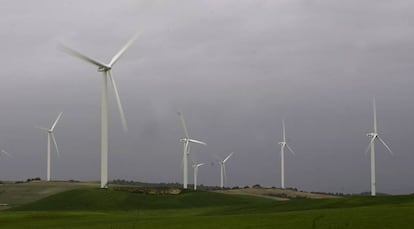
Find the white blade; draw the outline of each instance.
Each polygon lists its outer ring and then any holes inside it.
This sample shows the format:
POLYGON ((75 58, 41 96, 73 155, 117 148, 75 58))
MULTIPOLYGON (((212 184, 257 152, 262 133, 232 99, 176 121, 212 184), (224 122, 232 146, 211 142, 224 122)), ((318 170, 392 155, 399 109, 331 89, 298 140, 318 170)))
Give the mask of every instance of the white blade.
POLYGON ((178 114, 180 117, 183 129, 184 129, 185 137, 187 139, 189 139, 189 135, 186 127, 185 122, 183 115, 183 114, 182 112, 178 112, 178 114))
POLYGON ((186 153, 189 154, 191 150, 191 143, 189 142, 188 144, 186 153))
POLYGON ((230 153, 223 161, 224 164, 231 156, 232 156, 234 152, 230 153))
POLYGON ((181 166, 179 167, 183 168, 184 166, 184 158, 189 151, 190 149, 190 143, 186 142, 184 144, 184 152, 183 157, 181 161, 181 166))
POLYGON ((200 163, 195 166, 199 167, 205 164, 206 163, 200 163))
POLYGON ((189 142, 195 143, 199 144, 206 145, 206 143, 198 140, 193 139, 189 139, 189 142))
POLYGON ((296 154, 287 143, 286 146, 291 153, 296 156, 296 154))
POLYGON ((81 53, 80 52, 66 46, 62 44, 59 44, 57 48, 62 51, 66 53, 75 57, 77 57, 86 61, 99 67, 103 67, 104 68, 110 69, 110 67, 103 63, 99 61, 89 57, 81 53))
POLYGON ((285 123, 283 119, 282 121, 283 135, 283 142, 286 142, 286 138, 285 127, 285 123))
POLYGON ((57 143, 55 137, 53 133, 51 133, 51 137, 55 147, 56 151, 58 155, 59 157, 60 155, 60 154, 57 143))
POLYGON ((375 141, 375 137, 372 137, 372 138, 368 146, 365 151, 365 154, 367 154, 371 147, 371 144, 375 141))
POLYGON ((224 177, 224 183, 223 181, 224 184, 223 185, 225 186, 227 182, 227 176, 225 164, 221 165, 223 166, 223 171, 224 175, 223 173, 224 177))
POLYGON ((57 118, 54 123, 53 122, 51 129, 50 127, 50 131, 52 131, 52 133, 56 125, 61 117, 63 113, 64 112, 60 112, 57 118))
POLYGON ((376 105, 375 96, 373 99, 373 115, 374 121, 373 119, 374 123, 374 133, 378 133, 377 130, 377 124, 376 109, 376 105))
POLYGON ((124 53, 134 42, 138 37, 138 33, 136 33, 120 50, 115 56, 114 54, 114 56, 109 64, 110 67, 112 67, 119 59, 124 53))
POLYGON ((112 84, 114 90, 117 103, 119 112, 120 114, 123 129, 126 133, 128 130, 127 125, 123 109, 120 98, 116 84, 114 78, 113 79, 110 69, 107 73, 109 78, 112 83, 112 84))
POLYGON ((378 135, 378 138, 380 141, 387 149, 391 154, 391 155, 395 155, 394 154, 390 148, 385 142, 384 140, 383 142, 383 138, 382 140, 378 135))
POLYGON ((1 150, 1 152, 0 150, 1 154, 3 154, 9 157, 11 157, 11 155, 7 152, 5 150, 1 150))
POLYGON ((42 127, 39 126, 35 126, 35 128, 40 129, 45 131, 49 131, 49 129, 42 127))

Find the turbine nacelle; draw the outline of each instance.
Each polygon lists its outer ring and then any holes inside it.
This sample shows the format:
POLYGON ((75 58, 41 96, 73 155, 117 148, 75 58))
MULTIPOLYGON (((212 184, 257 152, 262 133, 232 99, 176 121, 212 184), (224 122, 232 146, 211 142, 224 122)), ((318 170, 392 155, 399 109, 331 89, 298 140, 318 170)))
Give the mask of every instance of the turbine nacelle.
POLYGON ((203 165, 204 165, 204 163, 201 163, 197 164, 193 164, 192 166, 193 168, 197 168, 203 165))
POLYGON ((285 146, 286 144, 286 142, 279 142, 278 144, 282 146, 285 146))
POLYGON ((367 133, 367 136, 373 138, 377 137, 379 135, 376 133, 367 133))
POLYGON ((100 72, 106 72, 112 69, 110 68, 112 67, 106 66, 99 66, 97 71, 100 72))

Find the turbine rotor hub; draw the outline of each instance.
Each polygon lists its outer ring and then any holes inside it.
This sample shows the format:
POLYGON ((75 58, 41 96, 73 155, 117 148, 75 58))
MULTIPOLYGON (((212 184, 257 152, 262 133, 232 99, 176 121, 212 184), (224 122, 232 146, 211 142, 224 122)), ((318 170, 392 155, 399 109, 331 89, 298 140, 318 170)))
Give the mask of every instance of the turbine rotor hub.
POLYGON ((97 71, 100 72, 105 72, 111 69, 110 67, 99 66, 97 71))

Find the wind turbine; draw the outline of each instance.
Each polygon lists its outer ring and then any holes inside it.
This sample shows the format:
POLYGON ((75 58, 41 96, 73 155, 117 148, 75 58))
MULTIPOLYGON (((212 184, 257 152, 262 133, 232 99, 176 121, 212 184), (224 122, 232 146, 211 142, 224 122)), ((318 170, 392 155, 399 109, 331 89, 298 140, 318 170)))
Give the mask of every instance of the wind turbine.
POLYGON ((197 188, 197 184, 198 168, 201 166, 205 164, 203 163, 197 163, 194 161, 193 160, 193 164, 192 166, 194 170, 194 190, 198 189, 197 188))
POLYGON ((121 119, 122 125, 125 132, 127 131, 127 126, 125 117, 120 98, 116 84, 114 79, 112 76, 111 70, 116 62, 117 62, 127 49, 131 46, 138 36, 139 35, 135 34, 112 58, 108 65, 102 62, 89 57, 75 50, 63 45, 59 45, 58 48, 70 55, 77 57, 98 67, 97 71, 103 73, 102 82, 101 114, 101 181, 100 188, 107 188, 108 176, 108 79, 111 81, 115 95, 116 100, 121 119))
POLYGON ((59 152, 58 148, 54 134, 54 130, 57 124, 63 113, 64 112, 60 112, 55 121, 53 122, 51 127, 49 128, 37 127, 40 129, 46 131, 48 136, 47 145, 47 175, 46 180, 49 181, 50 181, 51 177, 51 140, 52 140, 58 156, 60 156, 60 152, 59 152))
POLYGON ((294 155, 295 155, 294 151, 291 148, 287 143, 286 140, 285 123, 283 119, 282 123, 283 133, 283 141, 278 143, 280 146, 281 167, 281 188, 284 189, 285 187, 285 180, 284 157, 284 151, 285 147, 294 155))
POLYGON ((221 181, 220 186, 223 190, 224 187, 224 183, 226 179, 227 181, 227 178, 225 166, 226 161, 232 156, 234 152, 230 153, 224 160, 220 161, 219 160, 221 171, 221 181))
POLYGON ((191 143, 195 143, 203 145, 206 145, 206 143, 198 140, 192 139, 189 136, 185 123, 183 115, 181 112, 177 112, 180 117, 182 126, 184 131, 185 137, 179 140, 184 143, 183 157, 183 161, 182 159, 183 165, 183 188, 186 189, 187 189, 188 183, 188 160, 190 152, 191 143))
POLYGON ((365 152, 366 153, 368 153, 368 150, 371 149, 370 155, 371 163, 371 196, 376 196, 376 188, 375 167, 375 140, 378 139, 393 156, 393 153, 389 146, 387 145, 383 139, 381 139, 378 133, 377 128, 376 106, 375 96, 373 99, 373 116, 374 128, 373 132, 367 134, 367 136, 371 138, 371 140, 365 152))

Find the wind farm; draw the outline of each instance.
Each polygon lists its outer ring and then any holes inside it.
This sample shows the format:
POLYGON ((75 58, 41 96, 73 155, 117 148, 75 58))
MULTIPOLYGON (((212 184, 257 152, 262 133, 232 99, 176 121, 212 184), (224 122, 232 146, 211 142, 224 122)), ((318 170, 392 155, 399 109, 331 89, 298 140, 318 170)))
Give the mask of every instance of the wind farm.
POLYGON ((414 208, 413 134, 414 95, 412 73, 414 60, 412 27, 414 3, 400 0, 393 2, 261 1, 196 1, 192 2, 136 1, 99 2, 92 0, 87 2, 34 2, 5 1, 0 8, 1 46, 0 136, 0 228, 366 228, 412 228, 414 208))
POLYGON ((280 146, 280 152, 281 170, 281 184, 280 186, 283 190, 285 187, 285 167, 284 152, 285 146, 289 151, 289 152, 295 155, 294 151, 291 148, 291 147, 287 144, 286 139, 285 122, 283 119, 282 123, 282 127, 283 141, 278 143, 280 146))
POLYGON ((108 179, 108 112, 108 79, 112 85, 121 119, 123 129, 127 132, 127 124, 120 98, 116 84, 111 72, 113 66, 120 58, 124 53, 133 43, 138 37, 138 34, 135 34, 112 58, 109 64, 105 64, 99 61, 89 57, 75 50, 63 45, 59 45, 58 48, 70 55, 77 57, 85 61, 98 67, 97 71, 103 73, 102 82, 101 112, 101 188, 107 187, 108 179))
POLYGON ((184 146, 183 151, 182 165, 183 169, 183 187, 184 189, 188 188, 188 160, 190 155, 191 143, 201 144, 202 145, 206 145, 206 143, 198 140, 192 139, 189 136, 186 126, 183 114, 181 112, 177 112, 180 118, 182 127, 184 131, 184 138, 181 138, 180 141, 183 142, 184 146))
POLYGON ((204 163, 199 163, 193 162, 193 165, 192 165, 194 172, 193 176, 194 180, 194 190, 197 190, 197 183, 198 171, 199 167, 204 165, 204 163))
POLYGON ((46 132, 47 134, 47 149, 46 158, 47 158, 46 180, 49 181, 51 180, 51 141, 53 141, 53 144, 55 148, 57 155, 60 156, 60 154, 57 143, 55 138, 54 131, 55 128, 59 120, 63 114, 63 112, 60 112, 56 119, 52 124, 50 128, 38 127, 36 127, 46 132))
POLYGON ((379 141, 389 152, 392 156, 394 154, 393 153, 390 148, 380 136, 379 136, 377 128, 376 104, 375 97, 373 99, 373 132, 367 134, 367 136, 371 138, 371 140, 365 153, 366 153, 370 150, 371 170, 371 196, 375 196, 376 194, 376 180, 375 161, 375 141, 379 141))
POLYGON ((233 153, 230 153, 227 157, 222 160, 219 161, 220 167, 220 188, 222 188, 223 189, 225 184, 227 180, 226 165, 226 163, 230 158, 233 154, 235 152, 231 152, 233 153))

